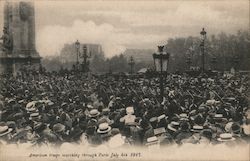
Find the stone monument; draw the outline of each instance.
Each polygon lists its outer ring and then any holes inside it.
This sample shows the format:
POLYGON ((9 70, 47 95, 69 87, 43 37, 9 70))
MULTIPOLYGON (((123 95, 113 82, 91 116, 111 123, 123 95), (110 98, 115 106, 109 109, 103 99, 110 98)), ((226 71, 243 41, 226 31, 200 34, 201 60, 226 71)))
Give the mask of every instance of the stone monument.
POLYGON ((0 73, 10 72, 14 74, 24 65, 29 64, 33 66, 39 66, 41 58, 36 50, 35 39, 35 16, 34 3, 25 1, 6 1, 4 8, 4 26, 3 33, 0 39, 0 73))

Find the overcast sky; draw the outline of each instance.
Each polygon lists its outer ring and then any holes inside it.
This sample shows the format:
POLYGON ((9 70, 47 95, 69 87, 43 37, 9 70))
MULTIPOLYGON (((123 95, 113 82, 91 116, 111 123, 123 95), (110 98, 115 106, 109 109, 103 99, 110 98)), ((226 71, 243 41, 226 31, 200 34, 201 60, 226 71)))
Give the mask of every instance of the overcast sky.
MULTIPOLYGON (((106 56, 110 56, 121 53, 127 48, 156 48, 157 45, 165 44, 168 38, 184 36, 199 36, 202 27, 206 28, 208 35, 216 34, 222 31, 229 33, 235 33, 239 30, 249 30, 249 0, 219 0, 215 1, 190 0, 176 1, 172 0, 160 1, 129 1, 52 1, 35 1, 36 17, 36 32, 37 49, 41 56, 52 55, 58 54, 65 43, 73 43, 77 39, 82 43, 97 43, 102 44, 106 56)), ((1 12, 0 26, 2 29, 3 15, 1 12)), ((3 2, 0 2, 1 10, 2 13, 3 2)))

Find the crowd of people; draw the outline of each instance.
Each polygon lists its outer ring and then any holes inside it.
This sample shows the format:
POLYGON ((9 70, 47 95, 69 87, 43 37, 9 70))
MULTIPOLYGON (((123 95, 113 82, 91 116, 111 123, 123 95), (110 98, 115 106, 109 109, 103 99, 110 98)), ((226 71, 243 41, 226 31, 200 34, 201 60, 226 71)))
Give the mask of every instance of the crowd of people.
POLYGON ((106 145, 109 147, 132 146, 160 146, 176 144, 180 145, 189 143, 194 144, 219 144, 224 143, 228 144, 249 143, 250 137, 250 124, 249 91, 248 87, 249 79, 248 75, 227 75, 205 76, 192 77, 184 74, 180 75, 169 74, 164 80, 164 97, 160 97, 159 79, 156 77, 152 78, 148 78, 136 76, 131 77, 106 75, 88 75, 73 73, 52 73, 45 72, 41 73, 23 73, 14 77, 5 75, 1 76, 0 85, 0 144, 16 144, 29 143, 33 146, 49 145, 58 146, 64 143, 88 144, 90 146, 106 145))

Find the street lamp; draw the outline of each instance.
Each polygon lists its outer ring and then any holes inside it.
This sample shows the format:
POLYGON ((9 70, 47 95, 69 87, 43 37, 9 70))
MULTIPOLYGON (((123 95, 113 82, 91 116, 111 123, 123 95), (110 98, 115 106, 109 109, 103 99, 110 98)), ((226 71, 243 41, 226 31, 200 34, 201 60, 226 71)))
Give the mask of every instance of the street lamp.
POLYGON ((205 70, 205 46, 206 32, 204 28, 202 28, 202 31, 200 33, 201 37, 201 41, 202 40, 200 45, 202 52, 202 72, 206 71, 205 70))
POLYGON ((131 55, 130 60, 130 62, 128 63, 130 66, 130 72, 132 75, 133 71, 133 67, 135 64, 133 57, 131 55))
POLYGON ((76 63, 78 66, 79 62, 79 52, 80 46, 80 42, 78 40, 75 42, 76 52, 76 63))
POLYGON ((158 54, 154 53, 153 56, 155 68, 156 71, 160 73, 160 89, 161 101, 163 101, 164 90, 163 79, 163 72, 167 72, 169 59, 170 55, 169 53, 163 51, 164 46, 158 46, 158 54))

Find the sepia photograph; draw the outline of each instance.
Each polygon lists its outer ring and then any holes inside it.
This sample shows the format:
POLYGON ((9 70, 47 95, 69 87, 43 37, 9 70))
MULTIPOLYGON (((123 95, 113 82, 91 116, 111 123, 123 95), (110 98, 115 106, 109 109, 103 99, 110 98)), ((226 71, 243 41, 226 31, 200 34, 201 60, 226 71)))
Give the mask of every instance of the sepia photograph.
POLYGON ((0 0, 0 161, 73 161, 112 160, 184 161, 250 161, 250 91, 249 87, 250 65, 250 0, 99 0, 0 0))

